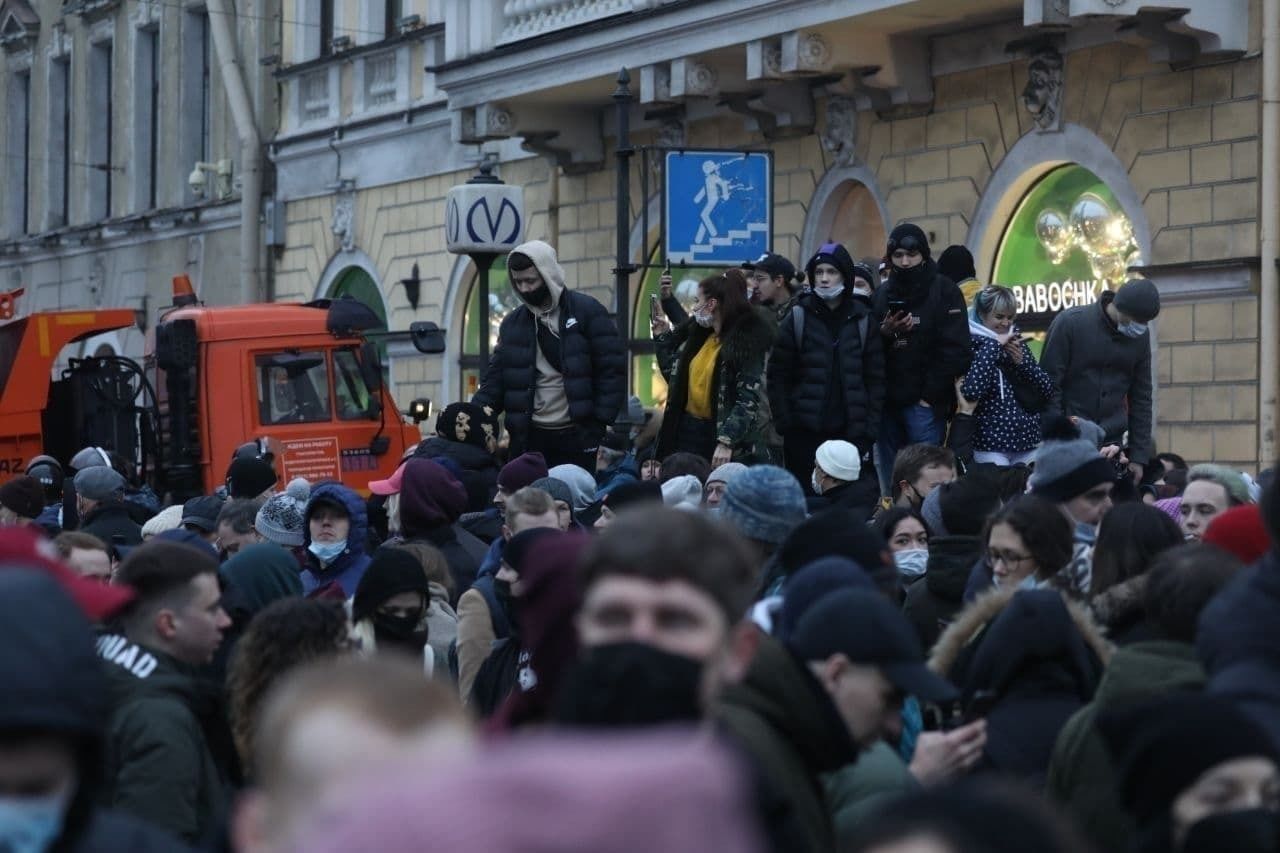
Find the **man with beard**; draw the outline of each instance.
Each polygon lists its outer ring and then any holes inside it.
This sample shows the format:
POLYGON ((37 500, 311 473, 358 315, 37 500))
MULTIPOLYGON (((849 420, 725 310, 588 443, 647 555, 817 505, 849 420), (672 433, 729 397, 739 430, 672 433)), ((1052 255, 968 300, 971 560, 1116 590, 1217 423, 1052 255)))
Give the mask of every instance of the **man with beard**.
POLYGON ((608 425, 613 423, 626 400, 626 357, 615 323, 604 306, 586 294, 567 289, 564 274, 552 246, 537 240, 520 245, 506 258, 510 283, 522 304, 507 315, 500 325, 497 344, 472 403, 506 415, 504 424, 510 435, 512 458, 528 450, 541 452, 549 466, 570 463, 594 471, 596 451, 608 425))
POLYGON ((885 476, 891 469, 899 447, 920 442, 941 447, 947 421, 955 405, 955 379, 967 372, 972 355, 964 296, 957 286, 938 272, 925 233, 915 224, 905 223, 892 230, 885 253, 891 269, 888 285, 876 290, 871 300, 885 346, 886 397, 878 447, 882 492, 888 492, 885 476))

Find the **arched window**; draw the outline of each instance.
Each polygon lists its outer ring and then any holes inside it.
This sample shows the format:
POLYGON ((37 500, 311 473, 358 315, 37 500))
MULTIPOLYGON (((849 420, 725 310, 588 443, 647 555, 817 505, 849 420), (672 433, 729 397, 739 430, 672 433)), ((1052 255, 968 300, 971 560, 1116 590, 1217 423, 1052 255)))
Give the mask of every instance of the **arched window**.
MULTIPOLYGON (((667 400, 667 385, 658 367, 650 326, 651 313, 650 298, 660 296, 660 279, 663 271, 660 265, 660 257, 656 248, 650 260, 651 266, 646 270, 637 290, 636 301, 632 311, 631 350, 632 389, 645 406, 662 408, 667 400)), ((721 269, 705 267, 677 267, 672 268, 675 294, 687 310, 696 300, 696 286, 698 281, 721 269)))
MULTIPOLYGON (((380 288, 368 271, 359 266, 350 266, 337 274, 328 290, 327 297, 332 298, 350 297, 362 303, 371 309, 380 320, 380 325, 375 329, 369 330, 372 334, 385 333, 388 329, 386 308, 380 288)), ((382 365, 385 383, 390 381, 390 369, 385 338, 376 338, 378 345, 379 355, 382 365)))
POLYGON ((1017 297, 1020 328, 1039 339, 1055 315, 1066 308, 1095 301, 1103 290, 1118 288, 1128 277, 1128 268, 1143 263, 1134 228, 1113 191, 1092 171, 1075 163, 1054 168, 1033 184, 1018 204, 1001 237, 994 266, 992 283, 1013 288, 1017 297))
POLYGON ((503 319, 520 304, 508 281, 505 264, 495 263, 489 274, 489 295, 487 303, 482 302, 478 271, 471 269, 463 319, 462 349, 459 360, 460 374, 460 399, 468 401, 478 388, 488 356, 497 344, 498 330, 503 319), (482 341, 487 341, 487 347, 482 347, 482 341))

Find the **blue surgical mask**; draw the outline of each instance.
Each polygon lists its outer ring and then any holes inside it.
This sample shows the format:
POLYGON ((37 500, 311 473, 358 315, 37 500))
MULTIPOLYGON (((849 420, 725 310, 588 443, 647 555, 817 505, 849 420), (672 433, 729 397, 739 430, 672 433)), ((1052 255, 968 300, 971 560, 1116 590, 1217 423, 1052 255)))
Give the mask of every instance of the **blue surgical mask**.
POLYGON ((42 797, 0 797, 0 849, 12 853, 45 853, 61 834, 70 795, 69 790, 42 797))
POLYGON ((347 545, 347 540, 345 539, 332 543, 324 543, 312 541, 307 549, 318 558, 322 564, 327 564, 332 562, 343 553, 347 545))
POLYGON ((905 580, 914 580, 925 573, 928 559, 928 549, 908 549, 894 552, 894 561, 900 576, 905 580))
POLYGON ((1145 334, 1148 330, 1148 324, 1130 321, 1118 324, 1118 331, 1125 336, 1132 338, 1138 338, 1145 334))
MULTIPOLYGON (((1038 587, 1038 583, 1035 574, 1033 573, 1028 575, 1024 578, 1016 585, 1015 590, 1033 590, 1038 587)), ((1006 588, 1001 586, 999 579, 993 577, 994 586, 998 588, 1006 588)))
POLYGON ((840 283, 831 285, 814 285, 813 292, 818 296, 825 301, 830 301, 839 297, 844 289, 844 285, 840 283))

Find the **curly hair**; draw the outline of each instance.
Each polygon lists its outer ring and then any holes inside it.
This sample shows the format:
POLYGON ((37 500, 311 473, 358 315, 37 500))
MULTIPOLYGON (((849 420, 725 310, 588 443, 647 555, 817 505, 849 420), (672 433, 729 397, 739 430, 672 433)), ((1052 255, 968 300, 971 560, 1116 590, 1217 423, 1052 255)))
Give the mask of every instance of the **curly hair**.
POLYGON ((299 665, 341 653, 348 643, 348 621, 343 601, 337 600, 317 600, 290 598, 274 602, 256 615, 237 644, 228 672, 228 687, 232 732, 235 744, 247 774, 253 774, 251 765, 253 737, 264 697, 276 681, 299 665))

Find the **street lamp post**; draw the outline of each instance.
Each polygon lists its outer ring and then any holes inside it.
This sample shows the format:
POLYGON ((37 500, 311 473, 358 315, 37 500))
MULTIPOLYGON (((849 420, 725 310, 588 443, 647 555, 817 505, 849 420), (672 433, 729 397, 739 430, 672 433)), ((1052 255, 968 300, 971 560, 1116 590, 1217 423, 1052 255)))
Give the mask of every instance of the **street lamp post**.
POLYGON ((480 318, 479 342, 481 361, 487 365, 489 356, 489 274, 492 264, 498 256, 509 252, 521 242, 524 226, 523 191, 521 187, 504 184, 493 172, 496 164, 485 160, 478 167, 477 174, 464 184, 453 187, 447 192, 445 225, 446 247, 451 253, 468 255, 477 269, 479 282, 480 318))
POLYGON ((616 293, 617 319, 622 340, 628 343, 632 338, 629 323, 629 292, 630 276, 635 270, 630 258, 630 160, 634 153, 629 136, 629 123, 632 94, 629 87, 630 74, 624 66, 617 76, 617 88, 611 96, 615 103, 617 129, 617 142, 616 155, 617 160, 615 289, 616 293))

